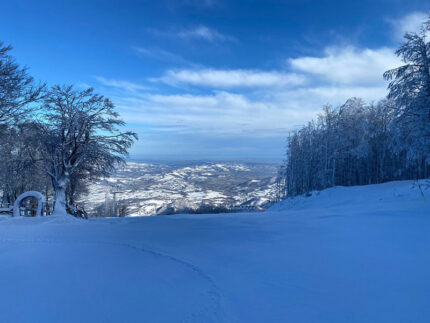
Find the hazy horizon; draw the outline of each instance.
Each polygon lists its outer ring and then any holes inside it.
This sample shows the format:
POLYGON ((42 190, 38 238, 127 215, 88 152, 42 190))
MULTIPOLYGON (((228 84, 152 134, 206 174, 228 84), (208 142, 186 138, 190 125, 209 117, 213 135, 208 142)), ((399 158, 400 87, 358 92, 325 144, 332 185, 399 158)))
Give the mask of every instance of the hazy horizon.
POLYGON ((128 157, 125 162, 155 164, 168 164, 172 165, 181 164, 186 165, 212 163, 233 163, 254 164, 258 164, 280 166, 282 163, 282 159, 258 158, 214 158, 210 159, 186 157, 187 158, 164 157, 166 158, 150 158, 128 157))

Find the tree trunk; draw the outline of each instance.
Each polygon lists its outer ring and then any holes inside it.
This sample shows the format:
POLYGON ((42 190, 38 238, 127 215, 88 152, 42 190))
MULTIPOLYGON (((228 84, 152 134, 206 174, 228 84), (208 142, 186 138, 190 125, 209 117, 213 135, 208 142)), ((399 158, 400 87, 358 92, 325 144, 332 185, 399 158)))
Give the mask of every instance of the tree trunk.
POLYGON ((58 180, 54 179, 53 180, 53 184, 55 192, 55 197, 54 210, 52 215, 62 216, 66 216, 68 215, 66 207, 66 197, 67 179, 68 178, 64 177, 58 180))

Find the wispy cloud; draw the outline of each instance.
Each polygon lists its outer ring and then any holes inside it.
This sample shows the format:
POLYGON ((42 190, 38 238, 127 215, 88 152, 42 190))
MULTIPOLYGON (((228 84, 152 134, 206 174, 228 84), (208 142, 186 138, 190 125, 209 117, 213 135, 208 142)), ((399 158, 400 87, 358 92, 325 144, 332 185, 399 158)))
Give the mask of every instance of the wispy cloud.
POLYGON ((232 36, 224 34, 213 28, 203 25, 198 25, 193 27, 179 30, 175 29, 167 30, 163 30, 151 28, 147 29, 148 32, 156 36, 161 37, 177 38, 181 40, 201 40, 211 42, 223 42, 228 41, 233 42, 237 40, 232 36))
POLYGON ((286 133, 288 129, 302 122, 304 116, 308 118, 314 115, 314 110, 307 110, 302 106, 298 109, 285 109, 285 102, 273 102, 251 99, 245 95, 221 91, 212 94, 202 95, 181 94, 177 95, 148 95, 140 99, 134 98, 130 100, 126 98, 117 103, 122 110, 123 117, 130 122, 143 122, 160 127, 177 127, 184 133, 230 135, 250 137, 258 136, 271 137, 286 133))
POLYGON ((393 53, 394 49, 384 48, 370 49, 366 48, 330 46, 317 56, 306 56, 286 59, 289 66, 275 70, 231 69, 197 68, 168 70, 152 83, 156 88, 158 81, 178 87, 162 92, 155 93, 144 88, 133 93, 124 91, 123 95, 116 96, 115 101, 126 121, 150 125, 151 129, 174 129, 179 134, 189 135, 222 136, 257 138, 278 138, 285 135, 290 130, 307 122, 319 112, 322 105, 329 103, 335 106, 341 104, 351 97, 360 97, 369 102, 381 99, 387 94, 386 83, 382 78, 382 73, 386 70, 397 66, 401 63, 393 53))
POLYGON ((322 105, 328 103, 335 105, 341 104, 354 95, 369 101, 380 99, 386 94, 384 87, 368 86, 347 86, 343 87, 326 85, 328 86, 306 87, 281 91, 272 89, 258 95, 234 93, 227 91, 216 91, 210 94, 196 95, 186 93, 170 95, 166 94, 147 94, 140 97, 127 97, 119 98, 116 102, 121 110, 121 114, 128 122, 149 124, 153 127, 169 128, 174 126, 179 134, 201 134, 217 136, 256 137, 263 138, 285 136, 289 130, 293 129, 305 123, 319 113, 322 105))
POLYGON ((131 92, 141 91, 146 90, 150 90, 153 88, 143 85, 132 82, 122 80, 118 80, 110 78, 100 77, 102 76, 95 76, 96 80, 102 84, 109 87, 113 87, 131 92))
POLYGON ((190 29, 183 30, 176 34, 179 37, 185 39, 200 39, 212 42, 219 41, 235 41, 235 38, 231 36, 223 34, 212 28, 202 25, 200 25, 190 29))
POLYGON ((233 70, 200 69, 191 70, 187 69, 181 70, 171 70, 157 80, 173 85, 181 84, 190 84, 196 86, 212 87, 216 88, 251 87, 293 86, 302 84, 306 82, 306 78, 299 74, 274 71, 244 70, 243 69, 233 70))
POLYGON ((383 83, 383 73, 387 70, 396 67, 401 63, 398 57, 394 54, 394 50, 390 48, 368 49, 360 49, 352 47, 329 47, 325 49, 323 56, 319 57, 300 57, 287 60, 294 70, 315 75, 332 83, 345 84, 366 84, 383 83))
POLYGON ((132 47, 132 48, 137 54, 146 56, 158 60, 179 64, 190 66, 196 66, 198 65, 194 63, 185 59, 181 56, 166 50, 160 48, 154 47, 150 48, 138 47, 132 47))
POLYGON ((402 40, 405 33, 410 32, 419 32, 420 28, 423 23, 428 17, 430 13, 420 12, 413 12, 409 14, 398 19, 388 19, 388 22, 392 25, 393 33, 393 37, 397 40, 402 40))

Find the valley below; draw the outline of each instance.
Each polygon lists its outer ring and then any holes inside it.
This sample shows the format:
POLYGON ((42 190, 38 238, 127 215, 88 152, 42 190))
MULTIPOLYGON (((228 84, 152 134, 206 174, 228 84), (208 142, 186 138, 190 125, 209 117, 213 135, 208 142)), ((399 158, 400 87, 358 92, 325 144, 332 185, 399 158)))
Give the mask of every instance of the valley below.
POLYGON ((124 215, 135 216, 148 216, 160 214, 189 213, 216 213, 228 211, 261 211, 271 205, 276 198, 276 177, 278 164, 272 163, 234 162, 214 162, 165 161, 161 162, 129 162, 110 177, 93 183, 89 187, 88 193, 81 198, 80 203, 91 215, 100 216, 114 215, 112 210, 113 192, 115 192, 118 207, 117 216, 121 211, 124 215))

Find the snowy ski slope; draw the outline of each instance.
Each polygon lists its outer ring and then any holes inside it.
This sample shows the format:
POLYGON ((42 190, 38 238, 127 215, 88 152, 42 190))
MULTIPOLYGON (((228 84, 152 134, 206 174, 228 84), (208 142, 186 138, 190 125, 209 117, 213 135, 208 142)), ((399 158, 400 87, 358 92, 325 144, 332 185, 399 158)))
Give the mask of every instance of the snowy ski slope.
POLYGON ((306 198, 300 197, 280 203, 263 213, 204 215, 184 215, 115 219, 78 220, 49 217, 36 219, 0 217, 0 322, 343 322, 430 322, 430 190, 425 190, 426 201, 411 180, 369 186, 332 188, 306 198))

